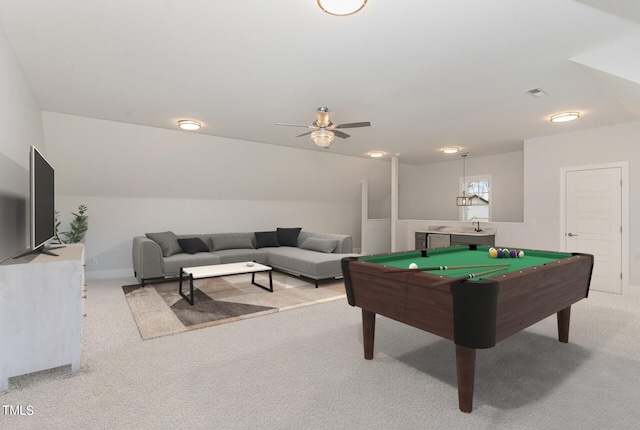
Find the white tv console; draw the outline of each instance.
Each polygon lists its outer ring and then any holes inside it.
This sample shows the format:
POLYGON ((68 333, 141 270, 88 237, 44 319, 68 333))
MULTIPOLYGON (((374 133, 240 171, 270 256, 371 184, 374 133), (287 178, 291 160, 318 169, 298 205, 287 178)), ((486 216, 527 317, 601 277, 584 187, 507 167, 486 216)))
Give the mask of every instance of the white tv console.
POLYGON ((72 244, 54 251, 59 256, 52 256, 41 254, 24 256, 18 259, 10 259, 0 264, 0 391, 9 390, 9 378, 34 372, 71 364, 72 375, 80 371, 81 342, 83 321, 84 279, 84 244, 72 244))

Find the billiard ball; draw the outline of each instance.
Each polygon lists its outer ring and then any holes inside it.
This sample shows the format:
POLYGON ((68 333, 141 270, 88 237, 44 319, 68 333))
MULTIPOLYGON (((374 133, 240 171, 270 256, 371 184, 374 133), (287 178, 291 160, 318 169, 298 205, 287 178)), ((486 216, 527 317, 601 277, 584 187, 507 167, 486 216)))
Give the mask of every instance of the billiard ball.
POLYGON ((502 258, 504 257, 504 253, 502 249, 498 249, 497 252, 497 258, 502 258))
POLYGON ((418 268, 418 265, 415 263, 410 263, 409 266, 410 269, 413 269, 418 268))
POLYGON ((518 253, 518 257, 521 258, 525 257, 524 256, 524 252, 520 250, 518 253))
POLYGON ((509 249, 505 248, 501 251, 503 251, 504 258, 508 258, 510 257, 510 253, 509 249))
POLYGON ((515 250, 511 250, 510 253, 510 257, 513 258, 517 258, 517 251, 515 250))
POLYGON ((490 258, 497 258, 498 254, 497 250, 494 248, 490 248, 489 250, 489 254, 490 258))

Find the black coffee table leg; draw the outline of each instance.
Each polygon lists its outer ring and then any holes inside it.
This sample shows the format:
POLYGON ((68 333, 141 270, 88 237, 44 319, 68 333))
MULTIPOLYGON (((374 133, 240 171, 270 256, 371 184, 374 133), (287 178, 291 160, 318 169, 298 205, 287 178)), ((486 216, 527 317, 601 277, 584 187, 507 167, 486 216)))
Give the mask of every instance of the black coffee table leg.
POLYGON ((189 274, 190 290, 190 297, 186 296, 182 291, 183 279, 183 275, 184 273, 182 269, 180 269, 179 293, 189 304, 193 306, 194 304, 193 278, 193 274, 189 274))
POLYGON ((268 288, 256 282, 255 281, 255 273, 257 272, 252 272, 252 278, 251 283, 254 285, 264 289, 268 291, 273 292, 272 273, 271 269, 268 271, 269 281, 269 286, 268 288))

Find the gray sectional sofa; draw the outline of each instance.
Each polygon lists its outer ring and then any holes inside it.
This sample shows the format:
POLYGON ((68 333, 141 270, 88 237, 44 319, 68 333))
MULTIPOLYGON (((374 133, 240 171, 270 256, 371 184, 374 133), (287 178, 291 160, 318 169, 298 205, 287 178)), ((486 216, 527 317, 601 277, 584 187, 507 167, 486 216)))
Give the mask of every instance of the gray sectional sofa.
POLYGON ((342 278, 341 261, 343 257, 357 255, 352 252, 352 237, 347 235, 309 232, 296 228, 279 228, 273 231, 257 232, 176 235, 171 232, 151 233, 133 238, 133 265, 136 278, 143 285, 149 281, 178 276, 181 267, 189 267, 247 261, 253 261, 270 266, 280 271, 314 280, 316 288, 320 280, 334 278, 342 278))

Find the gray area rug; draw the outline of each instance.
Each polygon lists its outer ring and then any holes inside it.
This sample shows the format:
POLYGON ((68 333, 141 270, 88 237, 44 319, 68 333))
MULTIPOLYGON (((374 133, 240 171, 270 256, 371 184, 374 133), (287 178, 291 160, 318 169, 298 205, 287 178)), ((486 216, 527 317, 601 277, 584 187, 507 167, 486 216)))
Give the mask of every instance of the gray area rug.
MULTIPOLYGON (((138 284, 121 286, 139 330, 141 337, 145 340, 259 316, 339 299, 346 297, 343 282, 339 281, 323 284, 318 288, 301 279, 273 272, 274 293, 264 290, 251 284, 251 275, 238 275, 194 281, 194 306, 191 305, 179 295, 178 281, 150 284, 143 287, 138 284)), ((188 294, 188 287, 183 286, 183 292, 188 294)), ((262 280, 266 286, 267 280, 262 280)))

